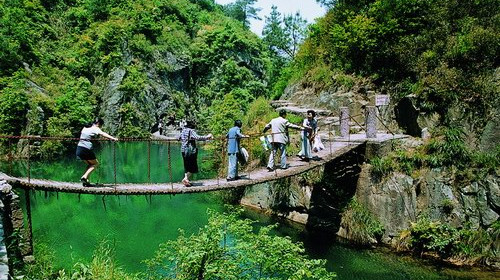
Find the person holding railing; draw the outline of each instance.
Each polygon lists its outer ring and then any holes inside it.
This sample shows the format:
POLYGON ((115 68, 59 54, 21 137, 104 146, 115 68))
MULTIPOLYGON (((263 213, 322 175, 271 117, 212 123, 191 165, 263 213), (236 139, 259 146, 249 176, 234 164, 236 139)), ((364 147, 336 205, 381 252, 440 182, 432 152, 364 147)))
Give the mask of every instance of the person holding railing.
POLYGON ((228 158, 228 175, 226 179, 228 181, 232 181, 240 179, 238 175, 238 154, 241 153, 240 139, 244 137, 249 137, 241 133, 242 124, 241 120, 236 120, 233 127, 229 130, 226 136, 228 140, 227 148, 228 158))
POLYGON ((307 128, 302 133, 301 149, 298 155, 302 161, 309 162, 312 158, 312 145, 317 132, 317 121, 315 118, 316 114, 314 110, 307 110, 307 116, 303 122, 303 127, 307 128))
POLYGON ((198 169, 197 158, 198 150, 196 146, 196 140, 200 141, 212 139, 213 138, 212 134, 208 134, 203 136, 198 135, 195 130, 197 124, 192 120, 188 120, 181 133, 179 139, 181 142, 181 150, 184 166, 185 171, 185 175, 182 181, 183 185, 187 187, 191 187, 190 177, 193 173, 197 173, 198 169))
POLYGON ((99 163, 93 151, 92 152, 93 145, 91 141, 94 138, 100 135, 104 137, 112 140, 117 142, 118 139, 102 131, 100 127, 105 123, 101 118, 96 118, 93 123, 83 128, 80 136, 80 140, 77 145, 76 154, 77 158, 84 161, 88 165, 85 172, 80 179, 84 187, 91 186, 91 185, 88 179, 90 175, 95 169, 99 163))
POLYGON ((274 163, 274 158, 278 151, 281 153, 281 157, 280 164, 281 169, 286 169, 289 167, 286 163, 286 146, 289 141, 288 128, 291 128, 299 130, 304 130, 307 128, 290 123, 286 118, 287 114, 285 110, 280 110, 279 117, 272 119, 265 127, 263 131, 264 133, 271 128, 272 135, 271 133, 272 141, 271 140, 272 150, 270 154, 267 167, 268 171, 274 171, 275 168, 274 163))

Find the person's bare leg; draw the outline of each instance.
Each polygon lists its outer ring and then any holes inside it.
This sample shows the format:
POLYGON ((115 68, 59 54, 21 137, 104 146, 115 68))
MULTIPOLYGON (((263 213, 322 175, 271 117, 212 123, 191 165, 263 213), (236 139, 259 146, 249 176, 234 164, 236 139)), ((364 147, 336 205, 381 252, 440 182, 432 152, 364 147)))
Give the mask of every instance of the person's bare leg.
POLYGON ((98 164, 99 164, 97 160, 86 160, 86 162, 88 166, 85 172, 82 176, 81 178, 88 180, 88 178, 93 171, 94 171, 98 164))

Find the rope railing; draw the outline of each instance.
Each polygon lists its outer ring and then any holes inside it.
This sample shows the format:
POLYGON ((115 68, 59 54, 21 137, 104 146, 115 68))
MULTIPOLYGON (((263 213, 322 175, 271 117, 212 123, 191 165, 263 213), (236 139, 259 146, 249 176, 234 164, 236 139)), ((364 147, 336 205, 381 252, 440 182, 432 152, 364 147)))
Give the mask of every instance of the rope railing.
MULTIPOLYGON (((103 138, 92 139, 93 142, 106 142, 113 141, 112 146, 112 162, 113 175, 112 180, 116 186, 118 182, 117 149, 117 143, 126 142, 147 142, 147 182, 151 184, 152 180, 151 167, 151 148, 152 142, 157 143, 166 143, 167 149, 167 160, 168 178, 173 190, 174 187, 173 183, 172 162, 172 143, 181 143, 181 140, 177 138, 158 138, 157 137, 139 138, 123 137, 115 141, 109 139, 103 138)), ((12 152, 12 142, 16 140, 27 139, 27 171, 28 183, 31 179, 31 164, 32 158, 30 145, 35 141, 50 141, 77 142, 81 140, 89 141, 86 139, 82 139, 74 137, 48 136, 18 135, 20 136, 4 135, 0 135, 0 141, 7 140, 9 149, 7 157, 9 162, 9 172, 12 173, 12 167, 11 163, 14 156, 12 152)), ((204 155, 204 157, 211 157, 215 160, 221 163, 217 173, 217 185, 220 186, 220 171, 224 173, 227 168, 227 154, 226 150, 227 146, 227 141, 235 138, 229 138, 224 135, 220 135, 208 140, 203 141, 202 145, 208 144, 217 147, 212 155, 204 155)), ((275 136, 283 132, 274 133, 270 132, 260 132, 258 133, 244 133, 249 137, 246 137, 248 151, 250 155, 254 151, 252 146, 260 146, 256 143, 262 135, 267 138, 270 135, 273 140, 275 136)), ((334 124, 328 124, 329 153, 333 155, 333 128, 334 124)), ((302 131, 291 129, 285 133, 289 135, 296 133, 300 134, 302 131)), ((271 148, 271 153, 274 158, 274 163, 278 162, 276 158, 277 154, 274 148, 271 148)), ((359 125, 355 118, 363 114, 352 115, 347 117, 359 125)), ((251 168, 247 168, 247 178, 252 178, 251 168)), ((277 169, 274 169, 274 175, 278 177, 277 169)))
POLYGON ((380 122, 387 130, 388 132, 394 136, 395 134, 390 128, 386 126, 384 122, 380 117, 378 114, 375 115, 376 117, 380 122))

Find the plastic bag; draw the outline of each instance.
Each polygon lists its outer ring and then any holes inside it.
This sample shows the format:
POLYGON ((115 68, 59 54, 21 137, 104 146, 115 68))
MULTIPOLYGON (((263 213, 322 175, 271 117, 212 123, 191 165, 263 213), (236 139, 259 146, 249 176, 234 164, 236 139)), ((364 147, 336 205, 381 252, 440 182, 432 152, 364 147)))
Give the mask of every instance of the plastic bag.
POLYGON ((246 164, 247 163, 249 158, 249 154, 247 150, 241 146, 240 151, 237 155, 238 162, 242 165, 246 164))
POLYGON ((266 151, 270 150, 272 148, 271 143, 271 135, 266 135, 268 136, 262 136, 259 138, 264 149, 266 151))
POLYGON ((321 143, 321 139, 319 135, 317 135, 314 137, 313 144, 313 151, 316 152, 317 152, 324 149, 325 148, 322 142, 321 143))

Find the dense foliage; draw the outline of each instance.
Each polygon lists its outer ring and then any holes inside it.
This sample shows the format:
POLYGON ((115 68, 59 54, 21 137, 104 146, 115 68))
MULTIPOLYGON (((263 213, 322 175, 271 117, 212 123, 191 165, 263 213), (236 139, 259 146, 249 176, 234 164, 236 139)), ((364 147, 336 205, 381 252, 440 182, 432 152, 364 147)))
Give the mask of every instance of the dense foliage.
POLYGON ((289 238, 271 235, 272 226, 264 227, 255 232, 251 221, 238 218, 238 212, 224 213, 217 213, 209 211, 209 220, 207 225, 200 229, 198 233, 187 237, 182 230, 178 239, 161 244, 159 249, 153 258, 145 261, 148 267, 147 271, 136 275, 129 274, 117 265, 112 248, 106 241, 99 245, 94 253, 90 263, 80 262, 75 265, 73 271, 59 270, 53 266, 54 256, 46 246, 38 245, 36 252, 36 262, 27 266, 25 272, 25 279, 55 279, 59 280, 74 279, 112 280, 137 279, 250 279, 275 279, 304 280, 309 279, 330 280, 334 278, 335 274, 327 271, 324 267, 325 261, 308 259, 304 254, 304 248, 299 244, 292 242, 289 238))
POLYGON ((411 225, 410 229, 402 232, 400 238, 401 245, 412 249, 419 254, 428 253, 434 253, 443 258, 467 259, 478 260, 485 264, 490 260, 495 260, 498 256, 500 248, 498 242, 500 231, 500 223, 496 221, 488 231, 481 228, 477 229, 472 228, 467 225, 458 229, 452 226, 435 221, 432 221, 424 217, 411 225))
MULTIPOLYGON (((212 0, 157 0, 153 1, 111 0, 102 1, 88 0, 57 0, 51 1, 29 0, 0 0, 0 121, 0 134, 28 134, 51 136, 77 136, 82 126, 99 115, 105 118, 107 130, 119 136, 145 136, 159 115, 175 114, 178 118, 195 116, 200 111, 204 117, 201 123, 208 123, 216 110, 210 109, 212 104, 219 107, 227 94, 231 94, 242 106, 236 114, 242 114, 249 102, 258 97, 267 95, 268 74, 270 65, 266 47, 248 28, 236 20, 224 15, 228 8, 218 5, 212 0), (32 125, 36 119, 38 125, 35 129, 32 125)), ((251 9, 253 1, 239 1, 240 6, 232 9, 251 9)))
POLYGON ((500 62, 500 16, 498 0, 473 1, 423 0, 400 1, 396 0, 377 0, 355 1, 319 1, 328 6, 333 5, 324 18, 320 19, 311 29, 310 35, 301 49, 294 63, 294 74, 285 79, 297 79, 305 75, 310 79, 324 79, 325 75, 314 76, 318 69, 326 69, 331 74, 325 76, 331 78, 337 71, 370 77, 378 84, 392 87, 391 93, 395 101, 406 96, 413 95, 417 96, 421 112, 437 112, 445 125, 459 121, 450 109, 450 105, 459 104, 469 113, 466 117, 468 122, 481 124, 489 115, 492 107, 498 108, 498 97, 499 87, 495 72, 500 62))
POLYGON ((123 268, 118 265, 115 259, 113 247, 107 242, 103 241, 98 245, 93 254, 92 259, 89 263, 83 262, 76 263, 71 271, 60 269, 54 266, 55 257, 52 251, 46 245, 36 243, 35 252, 35 262, 27 265, 24 270, 24 279, 31 279, 58 280, 71 280, 75 279, 84 280, 88 279, 99 280, 135 280, 142 279, 135 275, 125 272, 123 268))
POLYGON ((324 268, 324 260, 313 260, 305 258, 303 247, 294 243, 288 238, 270 235, 271 227, 260 228, 255 234, 251 221, 238 219, 236 213, 224 215, 210 212, 208 224, 195 235, 187 236, 182 232, 177 240, 167 242, 161 245, 155 257, 147 262, 149 269, 145 279, 250 279, 288 279, 292 280, 319 279, 332 279, 336 274, 327 272, 324 268))
POLYGON ((498 122, 500 82, 498 78, 500 62, 500 0, 474 1, 416 0, 404 1, 396 0, 336 1, 316 1, 330 8, 326 15, 310 28, 310 34, 291 65, 282 71, 281 78, 275 85, 275 91, 279 93, 291 82, 303 81, 307 86, 312 84, 327 87, 333 84, 348 87, 350 82, 344 78, 351 76, 369 78, 380 90, 391 95, 391 100, 395 105, 404 98, 411 99, 420 116, 428 116, 435 121, 429 128, 434 137, 421 148, 401 151, 382 159, 373 159, 374 172, 383 175, 397 169, 409 174, 422 167, 456 166, 459 179, 475 180, 485 173, 495 172, 499 165, 498 159, 499 144, 495 137, 484 138, 493 140, 485 152, 477 148, 485 140, 480 138, 485 132, 492 136, 492 129, 498 122))

